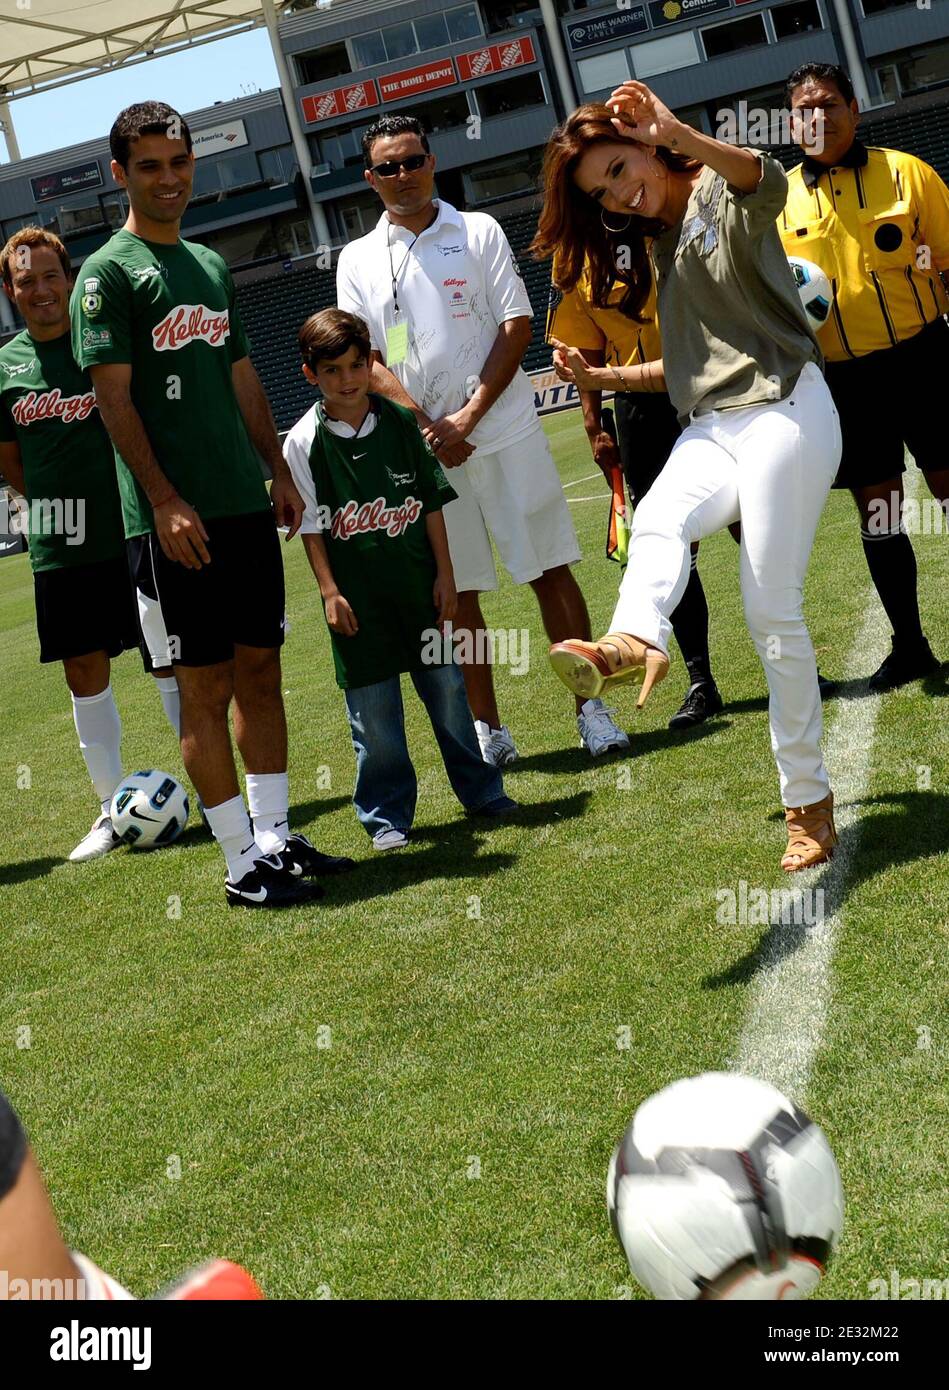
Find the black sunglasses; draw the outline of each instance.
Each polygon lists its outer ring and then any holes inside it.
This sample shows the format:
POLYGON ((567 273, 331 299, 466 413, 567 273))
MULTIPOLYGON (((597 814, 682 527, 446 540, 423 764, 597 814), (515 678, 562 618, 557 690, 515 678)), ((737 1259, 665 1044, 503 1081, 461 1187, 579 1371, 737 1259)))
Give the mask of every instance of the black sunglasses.
POLYGON ((422 168, 429 156, 425 154, 416 154, 401 160, 384 162, 374 166, 370 166, 370 172, 380 177, 387 178, 393 177, 399 172, 400 168, 408 172, 413 172, 422 168))

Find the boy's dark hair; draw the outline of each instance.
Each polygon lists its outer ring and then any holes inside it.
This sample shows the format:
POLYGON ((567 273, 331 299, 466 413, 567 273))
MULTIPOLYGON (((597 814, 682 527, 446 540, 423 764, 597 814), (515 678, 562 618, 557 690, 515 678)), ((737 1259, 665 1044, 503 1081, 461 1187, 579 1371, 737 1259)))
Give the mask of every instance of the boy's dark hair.
POLYGON ((365 132, 362 139, 362 145, 366 167, 372 167, 371 150, 373 143, 377 140, 405 134, 413 134, 417 135, 426 154, 430 153, 429 143, 421 122, 413 116, 397 114, 383 116, 373 122, 365 132))
POLYGON ((841 66, 829 63, 807 62, 797 67, 788 77, 785 84, 786 104, 790 107, 792 95, 795 89, 809 82, 834 82, 847 104, 854 100, 854 89, 848 74, 841 66))
POLYGON ((112 157, 123 169, 127 169, 132 144, 144 135, 170 135, 174 138, 184 139, 188 153, 192 151, 192 137, 186 121, 178 112, 164 102, 150 101, 131 105, 119 113, 111 129, 109 140, 112 157))
POLYGON ((299 333, 299 345, 304 362, 315 372, 320 361, 339 358, 354 345, 368 363, 371 352, 369 330, 364 320, 346 311, 334 307, 312 314, 302 326, 299 333))

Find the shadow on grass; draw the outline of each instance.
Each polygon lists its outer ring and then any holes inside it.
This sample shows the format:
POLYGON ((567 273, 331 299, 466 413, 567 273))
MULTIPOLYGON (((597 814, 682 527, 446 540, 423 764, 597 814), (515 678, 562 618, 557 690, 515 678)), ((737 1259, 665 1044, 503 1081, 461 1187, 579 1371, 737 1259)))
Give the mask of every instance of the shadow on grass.
POLYGON ((66 862, 65 858, 55 858, 47 857, 6 865, 0 865, 0 887, 7 886, 45 876, 58 866, 66 862))
MULTIPOLYGON (((949 795, 930 791, 882 794, 847 804, 852 807, 891 806, 889 813, 874 817, 866 835, 858 821, 841 832, 839 846, 832 862, 802 875, 787 875, 786 888, 799 888, 810 894, 823 893, 823 917, 825 921, 843 910, 849 896, 867 882, 888 869, 945 854, 949 839, 949 795)), ((778 923, 771 925, 754 948, 725 971, 703 979, 703 988, 714 989, 749 983, 761 971, 773 968, 802 948, 813 928, 795 923, 778 923)))
POLYGON ((569 797, 525 805, 509 818, 500 821, 474 816, 448 822, 413 827, 408 850, 373 855, 371 859, 361 860, 354 871, 320 880, 327 891, 326 906, 344 906, 381 896, 388 896, 430 878, 461 878, 484 877, 514 866, 520 857, 518 853, 482 852, 481 837, 508 828, 537 828, 559 820, 567 821, 582 815, 590 794, 582 792, 569 797))
POLYGON ((524 756, 504 772, 515 776, 519 771, 530 771, 548 774, 569 773, 576 774, 586 772, 631 758, 635 758, 670 747, 676 747, 708 737, 729 727, 730 720, 717 717, 688 731, 675 732, 664 729, 640 732, 630 728, 631 746, 629 750, 619 750, 594 758, 585 749, 577 747, 524 756))

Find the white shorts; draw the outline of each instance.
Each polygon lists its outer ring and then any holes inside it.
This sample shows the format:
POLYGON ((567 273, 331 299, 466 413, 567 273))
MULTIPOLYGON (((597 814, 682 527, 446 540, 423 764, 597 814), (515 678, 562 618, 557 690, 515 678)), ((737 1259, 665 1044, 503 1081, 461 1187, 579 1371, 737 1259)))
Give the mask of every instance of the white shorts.
POLYGON ((443 509, 457 591, 493 591, 499 587, 492 548, 492 538, 502 562, 516 584, 531 582, 549 570, 581 560, 581 552, 561 482, 544 430, 539 426, 510 447, 483 454, 479 448, 462 466, 444 470, 458 496, 443 509))

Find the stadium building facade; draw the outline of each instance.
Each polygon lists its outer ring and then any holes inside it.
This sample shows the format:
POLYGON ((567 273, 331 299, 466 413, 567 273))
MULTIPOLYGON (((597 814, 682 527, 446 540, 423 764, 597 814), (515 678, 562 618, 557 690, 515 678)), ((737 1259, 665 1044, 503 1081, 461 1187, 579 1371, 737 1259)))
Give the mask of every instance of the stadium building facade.
MULTIPOLYGON (((949 0, 616 0, 609 4, 564 0, 336 0, 285 13, 278 30, 290 84, 188 113, 198 158, 193 201, 182 224, 184 235, 216 248, 235 271, 247 316, 267 340, 288 341, 259 364, 280 421, 299 406, 301 385, 281 389, 287 371, 297 372, 290 324, 299 323, 298 303, 311 310, 333 302, 332 252, 375 225, 381 208, 363 180, 362 133, 382 113, 410 112, 422 120, 437 158, 437 193, 459 208, 489 208, 502 222, 519 258, 536 226, 536 185, 544 144, 553 125, 580 101, 602 99, 626 77, 640 77, 687 120, 710 132, 721 130, 725 111, 736 112, 738 140, 742 140, 741 111, 781 110, 786 73, 806 59, 840 62, 851 71, 865 112, 867 137, 916 152, 949 178, 949 0), (293 292, 272 280, 295 271, 293 292), (297 118, 297 144, 286 115, 290 101, 297 118)), ((99 139, 0 167, 0 226, 4 239, 27 222, 46 224, 62 235, 77 265, 125 220, 124 198, 110 176, 107 132, 99 139)), ((539 322, 526 366, 545 361, 541 327, 550 271, 521 260, 539 322)), ((0 339, 18 326, 6 298, 0 294, 0 339)), ((160 82, 143 75, 142 96, 161 97, 160 82)), ((787 147, 778 154, 796 163, 796 151, 787 147)))

